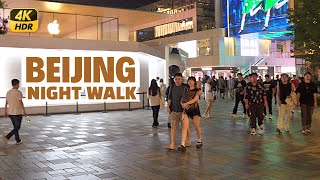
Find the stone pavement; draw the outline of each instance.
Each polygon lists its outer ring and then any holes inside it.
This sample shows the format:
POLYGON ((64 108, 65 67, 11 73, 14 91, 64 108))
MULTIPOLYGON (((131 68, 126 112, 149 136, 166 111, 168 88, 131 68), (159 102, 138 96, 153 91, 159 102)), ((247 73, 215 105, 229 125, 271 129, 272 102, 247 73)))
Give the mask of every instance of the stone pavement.
MULTIPOLYGON (((24 143, 20 145, 14 145, 14 137, 9 144, 0 143, 0 179, 7 179, 112 179, 245 179, 320 179, 320 119, 319 108, 316 112, 311 135, 303 135, 299 132, 300 128, 300 114, 297 109, 293 116, 291 132, 279 135, 275 132, 277 111, 275 111, 273 120, 265 120, 265 133, 261 135, 251 136, 246 120, 238 119, 233 121, 229 116, 234 103, 230 100, 219 100, 214 104, 213 118, 201 120, 201 125, 203 132, 203 148, 199 149, 195 148, 196 138, 195 132, 192 126, 192 147, 188 148, 186 154, 175 151, 167 151, 165 148, 170 139, 167 124, 167 113, 162 111, 159 118, 160 128, 152 129, 152 110, 123 111, 104 113, 89 113, 77 115, 70 114, 64 115, 54 115, 49 117, 37 116, 31 117, 31 122, 23 122, 21 133, 24 143)), ((7 133, 12 127, 9 118, 1 118, 0 131, 7 133)), ((181 131, 178 132, 177 143, 179 145, 181 131)), ((203 111, 204 102, 200 102, 203 111)), ((242 112, 241 104, 238 112, 242 112)))

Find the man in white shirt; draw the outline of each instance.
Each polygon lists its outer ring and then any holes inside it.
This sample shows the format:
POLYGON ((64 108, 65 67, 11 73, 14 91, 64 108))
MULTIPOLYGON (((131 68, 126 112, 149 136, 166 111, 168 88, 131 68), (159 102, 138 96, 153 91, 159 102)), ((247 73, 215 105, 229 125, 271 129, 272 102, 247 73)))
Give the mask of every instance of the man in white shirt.
POLYGON ((19 88, 19 83, 20 83, 18 79, 14 79, 11 81, 12 85, 12 89, 7 92, 6 97, 5 112, 4 117, 10 116, 9 117, 12 122, 14 129, 9 133, 5 136, 4 135, 3 140, 7 143, 10 138, 14 135, 15 135, 16 144, 22 144, 22 141, 19 136, 19 130, 21 126, 22 118, 22 116, 26 116, 26 114, 23 102, 22 103, 23 96, 20 90, 18 90, 19 88), (9 104, 9 109, 8 107, 9 104))

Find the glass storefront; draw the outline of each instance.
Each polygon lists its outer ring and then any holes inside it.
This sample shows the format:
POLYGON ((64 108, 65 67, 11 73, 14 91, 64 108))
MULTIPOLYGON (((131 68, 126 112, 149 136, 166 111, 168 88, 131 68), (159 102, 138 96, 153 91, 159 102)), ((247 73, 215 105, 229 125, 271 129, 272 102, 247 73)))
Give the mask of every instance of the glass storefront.
POLYGON ((213 0, 198 0, 196 5, 197 9, 197 30, 199 31, 208 30, 214 28, 215 28, 215 14, 214 9, 215 9, 213 0))
POLYGON ((187 19, 175 22, 173 22, 157 26, 139 30, 136 33, 137 37, 137 41, 140 42, 155 39, 171 36, 175 36, 177 35, 184 34, 188 33, 193 32, 193 22, 192 18, 189 18, 187 19))
MULTIPOLYGON (((37 31, 33 33, 20 33, 10 31, 10 28, 6 35, 23 36, 46 37, 50 37, 72 39, 76 39, 99 40, 106 40, 119 41, 119 19, 115 17, 94 16, 83 14, 73 14, 52 12, 38 11, 38 15, 41 22, 37 31), (59 33, 54 35, 50 33, 48 28, 49 24, 53 23, 55 20, 58 25, 59 33)), ((0 19, 9 17, 10 11, 12 9, 8 9, 0 9, 0 19)))
POLYGON ((144 6, 138 9, 141 10, 155 12, 169 14, 173 15, 178 13, 192 9, 195 7, 196 0, 160 0, 160 1, 144 6))
MULTIPOLYGON (((175 31, 175 33, 180 32, 184 32, 179 34, 189 33, 193 32, 193 25, 198 24, 197 25, 197 31, 202 31, 211 29, 215 27, 215 23, 214 0, 162 0, 139 8, 139 10, 170 14, 172 15, 192 9, 196 8, 197 14, 197 22, 189 21, 189 23, 193 23, 189 25, 190 27, 181 31, 177 30, 172 30, 177 28, 177 27, 181 29, 180 25, 176 23, 183 23, 181 22, 175 22, 168 24, 162 25, 161 24, 162 28, 159 27, 157 28, 166 31, 175 31)), ((137 41, 142 41, 151 40, 150 37, 154 36, 156 37, 152 39, 178 35, 173 33, 159 33, 162 35, 157 37, 156 32, 152 32, 152 28, 140 30, 137 33, 137 41)), ((189 20, 185 20, 187 24, 188 21, 189 20)), ((160 30, 153 30, 158 31, 160 30)))

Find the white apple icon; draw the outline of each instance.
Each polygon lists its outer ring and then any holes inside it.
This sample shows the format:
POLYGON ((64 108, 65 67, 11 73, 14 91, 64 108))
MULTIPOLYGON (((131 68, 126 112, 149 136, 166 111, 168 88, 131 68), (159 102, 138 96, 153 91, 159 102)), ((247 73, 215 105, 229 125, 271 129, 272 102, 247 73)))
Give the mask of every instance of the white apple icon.
POLYGON ((60 33, 59 27, 59 23, 58 25, 57 20, 54 20, 53 23, 49 23, 48 25, 48 29, 49 33, 55 35, 60 33))

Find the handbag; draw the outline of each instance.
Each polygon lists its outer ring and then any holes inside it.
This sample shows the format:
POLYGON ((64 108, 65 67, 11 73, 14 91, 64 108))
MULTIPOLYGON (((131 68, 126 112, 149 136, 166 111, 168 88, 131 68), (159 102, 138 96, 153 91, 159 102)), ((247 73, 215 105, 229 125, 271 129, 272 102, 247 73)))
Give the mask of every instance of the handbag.
POLYGON ((160 97, 160 109, 163 110, 164 108, 164 103, 160 97))
POLYGON ((164 108, 164 103, 162 99, 160 89, 159 91, 160 105, 160 109, 163 110, 164 108))
POLYGON ((295 92, 291 92, 290 96, 285 99, 285 103, 286 102, 288 106, 294 107, 297 106, 297 97, 295 92))
POLYGON ((295 89, 290 82, 291 87, 291 91, 290 95, 286 98, 285 102, 286 102, 288 106, 294 107, 297 106, 298 102, 296 92, 295 94, 295 89))

